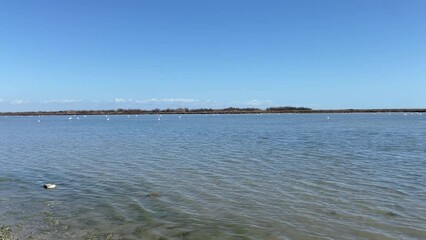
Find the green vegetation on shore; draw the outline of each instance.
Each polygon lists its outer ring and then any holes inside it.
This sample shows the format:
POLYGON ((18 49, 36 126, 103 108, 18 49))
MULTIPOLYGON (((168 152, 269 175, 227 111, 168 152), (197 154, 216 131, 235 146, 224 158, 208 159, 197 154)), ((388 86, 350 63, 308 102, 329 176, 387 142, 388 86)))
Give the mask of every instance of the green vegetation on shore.
POLYGON ((326 110, 316 110, 304 107, 291 107, 287 106, 285 107, 271 107, 266 109, 252 108, 236 108, 232 107, 220 109, 205 108, 193 109, 184 108, 170 109, 155 109, 151 110, 133 109, 100 110, 75 110, 53 111, 38 111, 16 112, 0 112, 0 116, 18 116, 41 115, 121 115, 144 114, 252 114, 275 113, 368 113, 391 112, 426 112, 426 108, 400 109, 348 109, 326 110))

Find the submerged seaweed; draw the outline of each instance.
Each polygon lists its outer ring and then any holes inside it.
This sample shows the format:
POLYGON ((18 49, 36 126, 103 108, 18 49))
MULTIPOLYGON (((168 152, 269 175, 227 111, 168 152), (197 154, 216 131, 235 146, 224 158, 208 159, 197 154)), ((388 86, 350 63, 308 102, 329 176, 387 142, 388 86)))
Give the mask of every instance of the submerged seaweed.
POLYGON ((9 226, 0 225, 0 240, 10 240, 14 239, 13 236, 12 232, 12 228, 9 226))

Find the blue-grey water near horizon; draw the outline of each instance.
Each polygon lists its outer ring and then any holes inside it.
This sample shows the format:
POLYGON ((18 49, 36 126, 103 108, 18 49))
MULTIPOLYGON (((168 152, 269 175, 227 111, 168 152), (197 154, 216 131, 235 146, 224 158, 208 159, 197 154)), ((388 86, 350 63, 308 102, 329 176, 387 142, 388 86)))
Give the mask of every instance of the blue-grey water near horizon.
POLYGON ((230 239, 426 239, 426 114, 412 113, 324 114, 175 115, 73 116, 0 117, 0 225, 10 225, 16 238, 25 239, 230 239), (42 186, 50 181, 58 185, 56 189, 46 190, 42 186))

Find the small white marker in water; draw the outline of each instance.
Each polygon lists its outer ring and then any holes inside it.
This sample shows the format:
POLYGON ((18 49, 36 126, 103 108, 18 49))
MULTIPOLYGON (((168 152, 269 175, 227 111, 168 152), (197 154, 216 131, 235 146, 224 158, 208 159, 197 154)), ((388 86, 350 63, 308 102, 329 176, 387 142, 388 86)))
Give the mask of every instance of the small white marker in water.
POLYGON ((38 123, 40 123, 40 120, 38 120, 38 123))
POLYGON ((183 116, 179 115, 179 119, 183 118, 181 117, 183 116))
POLYGON ((72 116, 68 118, 68 120, 72 120, 72 116))
POLYGON ((331 117, 327 116, 327 120, 331 119, 329 118, 331 117))
POLYGON ((75 119, 80 120, 80 118, 78 117, 75 119))
POLYGON ((108 116, 106 120, 109 121, 110 119, 108 116))
POLYGON ((85 118, 88 116, 84 115, 84 119, 85 118))

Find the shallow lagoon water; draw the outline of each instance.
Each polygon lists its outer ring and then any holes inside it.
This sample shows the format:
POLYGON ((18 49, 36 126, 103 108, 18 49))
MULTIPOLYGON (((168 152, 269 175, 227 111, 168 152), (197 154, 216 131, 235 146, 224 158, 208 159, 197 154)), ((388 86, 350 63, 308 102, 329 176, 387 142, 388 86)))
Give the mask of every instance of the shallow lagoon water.
POLYGON ((16 237, 38 239, 426 239, 426 114, 376 114, 288 114, 256 115, 181 115, 162 115, 159 120, 157 115, 108 116, 80 116, 69 121, 68 116, 0 117, 0 224, 11 225, 16 237), (43 183, 56 182, 56 189, 50 190, 43 189, 43 183))

